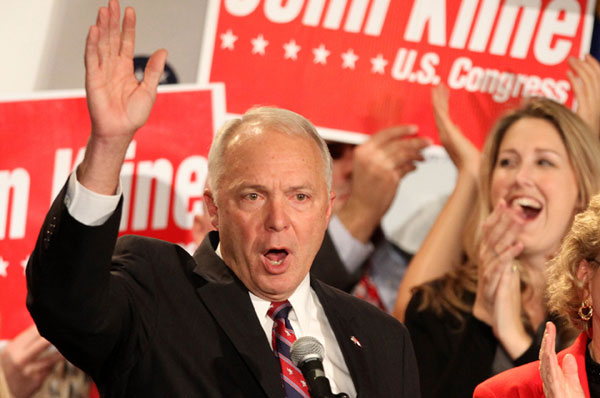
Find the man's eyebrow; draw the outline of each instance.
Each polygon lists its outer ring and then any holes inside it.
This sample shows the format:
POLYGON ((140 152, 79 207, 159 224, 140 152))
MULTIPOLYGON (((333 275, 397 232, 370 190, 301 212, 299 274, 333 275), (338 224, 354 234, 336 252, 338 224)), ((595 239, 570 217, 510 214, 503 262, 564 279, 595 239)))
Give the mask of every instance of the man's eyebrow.
POLYGON ((258 184, 248 183, 245 181, 238 181, 233 184, 233 189, 236 190, 249 190, 262 191, 260 192, 268 190, 267 189, 264 185, 258 184))
POLYGON ((312 185, 308 184, 301 184, 299 185, 291 186, 286 190, 289 191, 293 191, 310 190, 314 190, 314 188, 312 185))

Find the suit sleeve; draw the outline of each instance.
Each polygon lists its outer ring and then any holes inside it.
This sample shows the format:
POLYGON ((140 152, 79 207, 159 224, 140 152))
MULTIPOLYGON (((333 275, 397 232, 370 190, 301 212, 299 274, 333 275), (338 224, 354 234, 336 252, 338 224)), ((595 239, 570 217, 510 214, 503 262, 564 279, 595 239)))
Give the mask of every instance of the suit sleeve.
MULTIPOLYGON (((111 277, 111 258, 117 238, 120 216, 120 206, 103 225, 95 226, 86 226, 75 220, 64 206, 65 187, 57 197, 45 219, 34 250, 30 257, 26 272, 28 289, 27 306, 41 334, 54 344, 71 362, 94 376, 98 376, 101 366, 112 359, 115 352, 119 347, 121 331, 131 328, 132 313, 130 309, 126 285, 118 282, 119 277, 111 277)), ((113 362, 118 369, 119 363, 113 362)))

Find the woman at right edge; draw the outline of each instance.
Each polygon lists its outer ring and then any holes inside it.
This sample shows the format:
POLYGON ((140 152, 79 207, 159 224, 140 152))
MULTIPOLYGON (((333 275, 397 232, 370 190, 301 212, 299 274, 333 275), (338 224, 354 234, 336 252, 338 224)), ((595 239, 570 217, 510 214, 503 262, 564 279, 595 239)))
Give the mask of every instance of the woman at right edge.
MULTIPOLYGON (((544 99, 532 99, 522 107, 501 118, 485 142, 480 167, 478 152, 451 122, 448 112, 448 94, 441 85, 433 91, 434 110, 442 142, 460 171, 456 188, 409 268, 400 288, 396 314, 409 328, 417 357, 423 397, 470 397, 476 385, 499 372, 535 360, 540 347, 543 325, 548 316, 544 299, 546 262, 555 254, 575 215, 582 210, 592 195, 600 190, 600 143, 598 139, 598 87, 588 87, 585 80, 594 81, 600 74, 600 65, 589 56, 585 61, 571 60, 571 66, 579 76, 570 75, 577 97, 587 101, 580 101, 580 113, 588 123, 560 104, 544 99), (479 174, 479 189, 461 182, 461 176, 479 174), (421 283, 412 296, 404 317, 403 292, 421 283), (464 233, 465 256, 461 259, 461 237, 464 233), (473 216, 468 226, 463 226, 470 210, 473 216), (588 124, 594 124, 594 133, 588 124)), ((559 341, 568 346, 574 336, 569 328, 559 331, 559 341)))

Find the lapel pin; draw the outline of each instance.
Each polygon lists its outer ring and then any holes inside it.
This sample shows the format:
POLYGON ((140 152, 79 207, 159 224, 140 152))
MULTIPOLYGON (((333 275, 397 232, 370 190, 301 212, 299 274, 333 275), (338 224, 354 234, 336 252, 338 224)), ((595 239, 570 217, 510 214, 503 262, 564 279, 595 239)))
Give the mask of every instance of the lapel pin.
POLYGON ((350 340, 359 347, 362 348, 362 346, 358 339, 354 336, 351 336, 350 340))

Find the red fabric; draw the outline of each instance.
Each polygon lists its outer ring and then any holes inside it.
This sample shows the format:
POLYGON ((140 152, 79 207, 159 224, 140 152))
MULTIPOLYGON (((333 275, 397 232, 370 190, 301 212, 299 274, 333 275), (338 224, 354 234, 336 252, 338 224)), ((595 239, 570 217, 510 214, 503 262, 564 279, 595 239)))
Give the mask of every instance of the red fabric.
MULTIPOLYGON (((544 397, 542 381, 539 370, 539 360, 531 363, 514 368, 501 373, 481 383, 475 390, 473 398, 494 398, 498 397, 531 398, 544 397)), ((580 381, 584 390, 586 398, 590 398, 587 376, 585 369, 585 356, 587 341, 587 335, 583 332, 571 346, 557 354, 559 364, 562 364, 563 357, 568 353, 572 354, 576 359, 580 381)))
POLYGON ((90 394, 90 398, 99 398, 100 396, 98 391, 94 383, 92 383, 91 388, 90 394))

